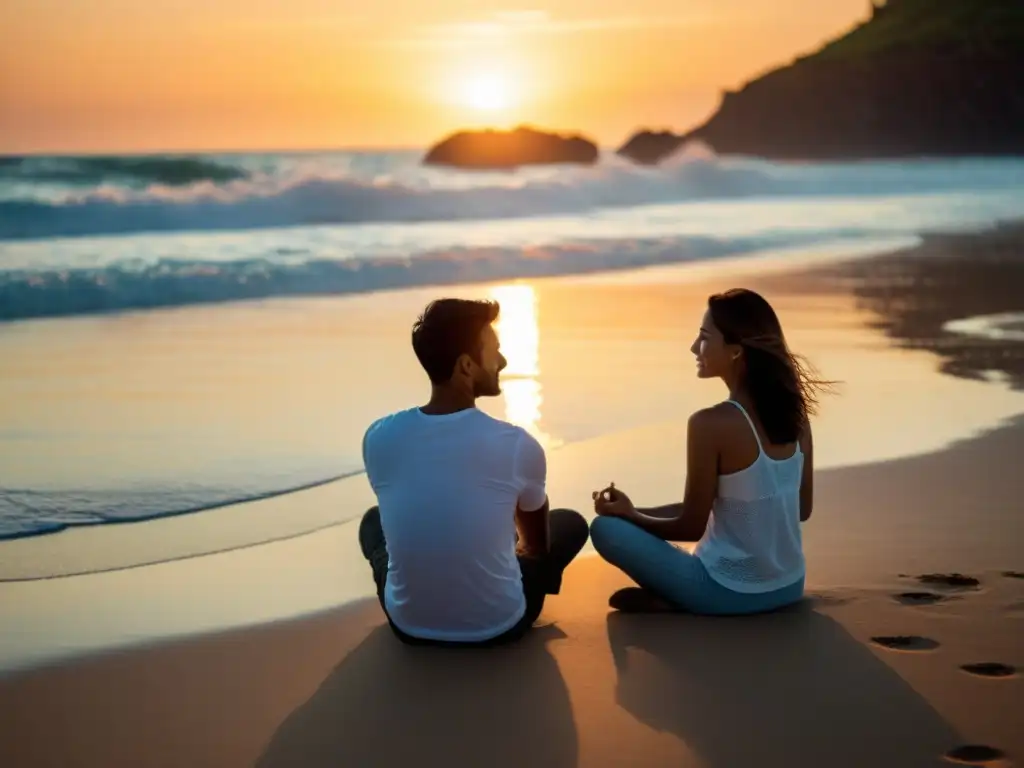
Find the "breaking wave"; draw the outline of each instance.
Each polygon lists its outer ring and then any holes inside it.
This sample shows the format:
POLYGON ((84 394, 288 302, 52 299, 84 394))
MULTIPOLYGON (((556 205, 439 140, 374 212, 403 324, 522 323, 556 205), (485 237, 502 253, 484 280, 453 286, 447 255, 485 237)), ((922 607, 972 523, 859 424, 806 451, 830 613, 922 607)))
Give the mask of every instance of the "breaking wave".
MULTIPOLYGON (((0 239, 29 239, 152 232, 250 230, 320 224, 480 220, 557 215, 653 204, 762 197, 890 195, 1019 188, 1024 163, 976 161, 966 162, 873 163, 838 165, 782 165, 758 161, 684 158, 661 169, 640 168, 609 158, 594 168, 555 168, 517 173, 473 175, 426 170, 409 163, 363 169, 311 162, 286 168, 250 162, 228 165, 215 159, 121 158, 74 159, 65 168, 57 158, 44 158, 34 166, 37 177, 68 175, 102 179, 92 186, 69 188, 49 195, 8 193, 0 198, 0 239), (147 185, 111 183, 111 174, 127 174, 147 185)), ((0 175, 24 172, 25 160, 6 160, 0 175)))
POLYGON ((160 185, 179 187, 205 182, 222 183, 246 178, 250 175, 245 169, 198 157, 176 156, 98 156, 94 157, 0 157, 0 182, 42 183, 47 184, 58 183, 79 186, 96 186, 112 183, 138 188, 160 185))
POLYGON ((283 260, 256 258, 222 262, 164 259, 149 263, 119 263, 98 268, 51 271, 23 270, 0 272, 0 320, 74 315, 286 296, 338 295, 415 286, 464 284, 506 279, 600 272, 739 255, 770 248, 864 240, 867 232, 830 230, 799 233, 788 231, 748 238, 666 237, 657 239, 566 242, 524 247, 452 248, 405 257, 376 257, 329 260, 289 253, 283 260))

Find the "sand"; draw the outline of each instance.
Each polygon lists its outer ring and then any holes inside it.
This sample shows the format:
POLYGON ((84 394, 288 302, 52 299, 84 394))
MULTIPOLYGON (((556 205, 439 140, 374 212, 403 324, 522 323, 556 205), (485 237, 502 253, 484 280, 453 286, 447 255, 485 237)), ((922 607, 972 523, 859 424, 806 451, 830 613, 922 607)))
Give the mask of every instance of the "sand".
POLYGON ((1024 661, 1019 639, 1024 610, 1024 583, 995 573, 976 573, 983 584, 979 590, 942 593, 943 601, 927 607, 904 606, 892 595, 921 588, 911 579, 891 590, 846 589, 816 594, 798 608, 759 617, 737 619, 622 615, 604 608, 604 599, 626 580, 593 556, 576 563, 567 574, 564 596, 551 599, 538 630, 519 646, 488 652, 404 648, 389 634, 378 606, 369 601, 311 618, 114 654, 17 677, 2 684, 0 711, 4 732, 0 757, 7 766, 238 766, 437 765, 653 766, 938 765, 944 752, 966 744, 990 745, 1017 756, 1024 747, 1020 726, 1021 679, 969 675, 960 665, 992 661, 1020 669, 1024 661), (935 647, 925 651, 890 650, 870 638, 896 635, 926 637, 935 647))
MULTIPOLYGON (((844 405, 822 417, 826 444, 845 441, 816 476, 816 513, 805 529, 810 597, 798 607, 760 617, 714 619, 681 615, 624 616, 608 609, 606 597, 629 580, 590 554, 567 571, 562 595, 548 601, 539 629, 518 646, 481 652, 404 648, 391 637, 354 544, 354 524, 324 512, 306 513, 315 532, 216 554, 66 578, 34 580, 61 563, 72 572, 119 561, 99 530, 77 531, 2 546, 0 571, 26 580, 0 582, 0 661, 0 766, 300 766, 304 765, 585 766, 928 766, 1003 753, 1007 765, 1023 756, 1024 646, 1020 641, 1024 611, 1020 462, 1024 431, 1010 388, 1018 347, 1004 341, 1005 354, 979 353, 961 338, 948 355, 933 352, 945 319, 915 325, 917 337, 889 320, 908 300, 861 306, 841 271, 750 275, 748 284, 771 291, 794 334, 842 375, 873 364, 872 377, 853 378, 844 405), (976 375, 979 365, 948 362, 981 359, 989 372, 1006 359, 1006 384, 976 375), (861 330, 870 321, 898 343, 894 351, 861 330), (957 573, 959 587, 919 576, 957 573), (962 377, 924 375, 929 363, 962 377)), ((662 316, 708 291, 707 279, 666 283, 649 270, 624 289, 596 280, 583 301, 569 301, 572 286, 556 281, 538 286, 554 329, 552 391, 593 339, 606 355, 614 343, 659 358, 666 350, 635 309, 665 307, 662 316)), ((593 483, 614 478, 641 503, 667 500, 679 487, 680 414, 553 450, 551 496, 556 505, 582 500, 593 483)), ((227 547, 244 512, 230 509, 119 528, 114 538, 121 549, 156 539, 147 556, 157 561, 195 545, 204 531, 227 547)), ((369 500, 364 481, 354 478, 260 512, 272 528, 281 508, 300 514, 303 504, 362 506, 369 500)), ((946 320, 978 313, 982 283, 971 294, 942 296, 946 320)), ((942 254, 964 266, 990 242, 983 237, 948 245, 942 254)), ((612 409, 619 408, 628 379, 613 380, 612 409)), ((992 311, 1020 311, 1020 290, 992 311)), ((911 253, 875 262, 907 267, 911 253)), ((678 344, 681 329, 664 325, 668 343, 678 344)))

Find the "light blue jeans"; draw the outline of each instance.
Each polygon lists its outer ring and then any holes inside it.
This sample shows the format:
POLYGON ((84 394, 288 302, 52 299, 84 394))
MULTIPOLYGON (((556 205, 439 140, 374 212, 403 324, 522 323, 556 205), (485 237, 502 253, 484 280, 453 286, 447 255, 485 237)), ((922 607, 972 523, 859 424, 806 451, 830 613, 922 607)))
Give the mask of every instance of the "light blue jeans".
POLYGON ((597 551, 604 559, 630 576, 637 584, 671 603, 678 608, 691 613, 711 615, 741 615, 771 611, 802 600, 804 588, 804 578, 792 585, 767 593, 742 593, 724 587, 712 578, 697 557, 643 530, 634 524, 618 518, 598 517, 591 522, 590 537, 597 551))

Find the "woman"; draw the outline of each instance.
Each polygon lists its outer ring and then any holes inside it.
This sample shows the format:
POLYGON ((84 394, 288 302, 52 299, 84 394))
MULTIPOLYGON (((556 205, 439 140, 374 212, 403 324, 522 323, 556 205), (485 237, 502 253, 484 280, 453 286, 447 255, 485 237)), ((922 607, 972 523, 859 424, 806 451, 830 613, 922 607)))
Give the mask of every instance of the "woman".
POLYGON ((694 346, 699 378, 722 378, 729 391, 729 400, 692 414, 688 422, 686 488, 683 502, 647 509, 636 509, 627 495, 613 485, 593 494, 597 517, 591 524, 591 539, 602 557, 628 574, 641 587, 619 590, 609 603, 620 610, 679 609, 702 614, 731 615, 770 611, 802 599, 805 569, 800 524, 811 518, 813 495, 813 444, 809 418, 816 405, 816 394, 826 383, 811 378, 797 357, 789 351, 778 318, 768 302, 753 291, 738 289, 711 296, 694 346), (698 542, 693 555, 668 542, 698 542))

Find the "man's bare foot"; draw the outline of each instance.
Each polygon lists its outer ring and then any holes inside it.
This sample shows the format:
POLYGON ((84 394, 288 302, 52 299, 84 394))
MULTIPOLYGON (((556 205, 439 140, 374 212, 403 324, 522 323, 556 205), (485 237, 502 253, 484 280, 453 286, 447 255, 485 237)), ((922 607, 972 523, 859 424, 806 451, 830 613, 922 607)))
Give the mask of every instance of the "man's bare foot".
POLYGON ((676 608, 667 601, 651 592, 640 587, 626 587, 615 592, 609 599, 609 606, 621 612, 636 613, 662 613, 677 612, 676 608))

